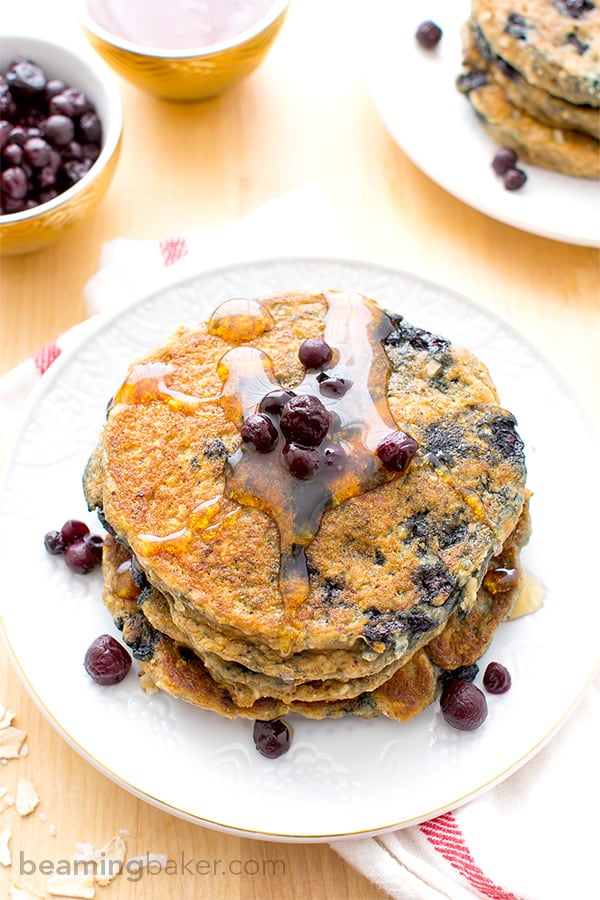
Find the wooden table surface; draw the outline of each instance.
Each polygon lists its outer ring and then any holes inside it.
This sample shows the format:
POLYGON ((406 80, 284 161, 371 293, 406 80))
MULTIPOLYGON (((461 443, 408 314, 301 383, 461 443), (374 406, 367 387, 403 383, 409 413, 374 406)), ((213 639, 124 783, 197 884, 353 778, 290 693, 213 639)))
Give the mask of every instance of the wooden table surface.
MULTIPOLYGON (((97 268, 102 243, 116 237, 157 238, 192 227, 228 224, 262 203, 307 182, 323 187, 362 257, 382 260, 426 276, 472 297, 512 322, 541 348, 572 385, 581 402, 597 420, 600 412, 600 295, 599 256, 595 250, 547 240, 503 225, 460 203, 423 175, 389 138, 369 98, 361 69, 356 34, 344 0, 295 0, 281 35, 266 62, 249 80, 220 99, 197 105, 171 105, 154 99, 119 80, 125 109, 125 128, 121 160, 111 189, 96 214, 53 247, 36 255, 5 259, 1 263, 0 332, 0 375, 86 315, 81 289, 97 268)), ((10 809, 0 813, 0 825, 12 828, 13 868, 0 868, 0 896, 18 874, 19 851, 32 861, 70 859, 79 841, 99 846, 120 829, 127 829, 130 856, 157 853, 210 861, 210 874, 146 877, 137 883, 122 877, 97 893, 108 900, 165 898, 317 898, 371 900, 382 895, 326 846, 258 842, 207 830, 172 817, 134 798, 79 757, 53 730, 28 695, 3 651, 0 656, 0 701, 16 713, 16 724, 27 732, 29 755, 1 768, 0 783, 13 795, 18 778, 30 778, 38 789, 42 803, 32 816, 22 819, 10 809)), ((42 888, 46 880, 38 871, 28 881, 42 888)))

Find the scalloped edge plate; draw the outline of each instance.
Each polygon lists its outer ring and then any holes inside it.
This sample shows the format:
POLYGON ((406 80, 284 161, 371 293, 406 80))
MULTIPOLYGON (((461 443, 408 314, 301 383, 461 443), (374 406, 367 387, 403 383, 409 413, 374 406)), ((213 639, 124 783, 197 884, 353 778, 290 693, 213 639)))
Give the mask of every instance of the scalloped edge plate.
POLYGON ((595 670, 599 609, 590 594, 585 568, 571 561, 595 558, 595 518, 599 503, 584 465, 566 470, 555 455, 556 420, 569 435, 569 446, 585 446, 588 460, 600 455, 597 437, 567 386, 542 355, 513 328, 473 302, 441 286, 383 266, 340 259, 290 258, 242 263, 195 275, 143 298, 118 313, 95 320, 73 350, 63 353, 34 390, 4 464, 0 489, 0 566, 4 577, 0 608, 6 644, 29 692, 49 721, 83 757, 128 791, 162 809, 199 824, 248 837, 276 840, 321 841, 374 834, 414 824, 460 805, 491 788, 533 756, 567 718, 595 670), (527 450, 534 534, 525 552, 526 567, 546 584, 546 603, 536 614, 500 626, 489 655, 507 664, 514 680, 509 694, 488 698, 489 715, 485 724, 473 734, 454 731, 442 720, 436 703, 407 725, 384 719, 313 722, 290 716, 294 734, 291 750, 277 760, 265 760, 254 750, 251 722, 226 720, 160 693, 149 697, 139 687, 135 664, 123 683, 106 689, 92 683, 81 665, 87 645, 101 632, 117 633, 101 600, 101 574, 77 576, 43 550, 42 535, 74 515, 97 527, 95 517, 86 514, 80 476, 104 421, 106 402, 124 376, 128 363, 164 338, 175 326, 197 322, 228 296, 258 296, 286 289, 319 290, 331 288, 359 290, 415 322, 470 348, 488 365, 506 406, 517 415, 527 450), (565 629, 569 622, 584 623, 574 642, 565 642, 565 629))

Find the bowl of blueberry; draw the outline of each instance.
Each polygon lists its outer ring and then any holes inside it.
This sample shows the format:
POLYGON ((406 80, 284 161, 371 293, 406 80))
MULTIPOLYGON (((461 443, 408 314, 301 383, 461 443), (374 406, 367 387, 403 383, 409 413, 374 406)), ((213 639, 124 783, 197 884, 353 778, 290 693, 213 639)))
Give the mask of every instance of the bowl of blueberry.
POLYGON ((122 131, 122 103, 117 87, 101 62, 55 43, 22 35, 0 36, 0 254, 11 255, 42 249, 60 237, 91 212, 105 195, 117 165, 122 131))

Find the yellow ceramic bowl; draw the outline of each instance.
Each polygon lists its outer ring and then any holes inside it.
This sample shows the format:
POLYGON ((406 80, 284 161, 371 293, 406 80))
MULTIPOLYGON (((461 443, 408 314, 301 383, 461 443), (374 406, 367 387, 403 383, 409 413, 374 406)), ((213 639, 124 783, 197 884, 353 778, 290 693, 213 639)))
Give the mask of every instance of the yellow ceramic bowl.
POLYGON ((43 68, 48 79, 57 78, 71 86, 84 91, 94 103, 103 127, 102 149, 98 158, 80 181, 48 202, 22 212, 0 216, 0 255, 13 255, 42 249, 60 237, 95 208, 106 192, 116 167, 119 153, 122 128, 122 105, 120 95, 110 72, 83 46, 84 52, 80 55, 60 44, 22 35, 0 36, 0 68, 4 71, 15 57, 23 56, 34 61, 43 68))
POLYGON ((97 24, 89 13, 87 0, 79 0, 78 5, 80 22, 91 45, 117 73, 137 86, 163 99, 178 101, 198 101, 215 97, 250 74, 264 58, 283 24, 289 0, 274 0, 270 12, 257 22, 255 26, 228 41, 200 49, 168 50, 144 46, 118 37, 97 24))

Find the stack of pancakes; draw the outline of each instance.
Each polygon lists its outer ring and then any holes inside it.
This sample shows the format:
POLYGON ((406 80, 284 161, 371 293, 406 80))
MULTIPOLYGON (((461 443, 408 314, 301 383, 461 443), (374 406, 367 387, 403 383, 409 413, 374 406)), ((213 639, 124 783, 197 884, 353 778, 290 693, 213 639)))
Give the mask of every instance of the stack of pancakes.
POLYGON ((463 63, 465 70, 458 78, 458 86, 467 96, 486 129, 499 144, 513 148, 524 161, 566 174, 584 177, 599 177, 600 171, 600 3, 580 0, 473 0, 471 17, 463 29, 463 63))
POLYGON ((110 405, 106 425, 83 478, 88 507, 97 509, 108 532, 103 561, 105 603, 142 669, 158 687, 175 696, 229 717, 275 718, 289 711, 313 718, 384 715, 406 721, 433 701, 442 672, 474 663, 487 648, 499 623, 510 615, 521 589, 519 553, 529 534, 524 454, 513 416, 499 406, 497 392, 484 365, 469 352, 382 310, 360 294, 295 292, 248 302, 246 310, 178 331, 146 358, 136 361, 110 405), (271 453, 260 453, 241 440, 240 424, 271 388, 319 392, 319 373, 308 374, 297 354, 303 340, 322 336, 334 350, 325 374, 345 377, 350 387, 344 398, 320 395, 331 416, 332 440, 345 449, 348 466, 295 481, 282 460, 283 437, 271 453), (377 462, 372 488, 362 482, 355 459, 375 460, 373 439, 365 437, 365 388, 374 418, 415 437, 419 449, 404 472, 384 472, 377 462), (298 525, 288 546, 285 538, 295 507, 319 496, 323 500, 310 532, 298 525), (235 493, 232 477, 241 460, 257 475, 255 495, 235 493), (306 568, 291 590, 283 559, 289 550, 306 568))

